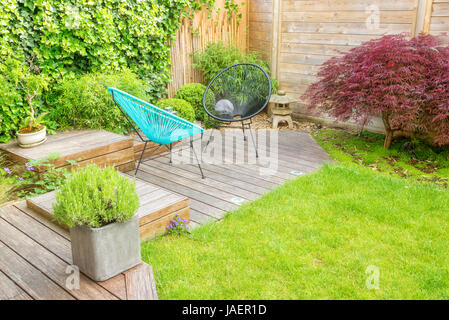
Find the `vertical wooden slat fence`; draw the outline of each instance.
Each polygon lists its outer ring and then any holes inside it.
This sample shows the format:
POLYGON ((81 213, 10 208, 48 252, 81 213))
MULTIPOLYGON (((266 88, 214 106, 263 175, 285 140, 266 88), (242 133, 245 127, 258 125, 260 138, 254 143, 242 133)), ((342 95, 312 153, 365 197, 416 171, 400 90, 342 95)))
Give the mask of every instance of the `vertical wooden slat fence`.
MULTIPOLYGON (((173 41, 171 49, 171 76, 172 82, 168 85, 169 97, 172 97, 176 92, 178 88, 187 83, 194 82, 202 82, 203 78, 201 72, 192 67, 192 54, 197 51, 205 48, 209 42, 214 42, 220 40, 226 43, 231 43, 241 47, 243 51, 247 49, 247 4, 241 6, 242 17, 237 25, 237 20, 234 16, 230 21, 224 8, 224 0, 217 0, 215 6, 222 9, 217 15, 214 11, 210 17, 206 9, 195 14, 195 18, 191 22, 188 18, 183 20, 175 40, 173 41)), ((235 2, 239 4, 245 1, 239 0, 235 2)))

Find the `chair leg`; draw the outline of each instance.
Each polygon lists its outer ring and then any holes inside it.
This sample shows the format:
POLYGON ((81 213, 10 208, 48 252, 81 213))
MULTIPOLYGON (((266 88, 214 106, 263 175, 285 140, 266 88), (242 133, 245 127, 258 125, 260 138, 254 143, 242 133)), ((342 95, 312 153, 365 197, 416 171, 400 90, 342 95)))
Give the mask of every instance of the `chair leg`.
MULTIPOLYGON (((204 153, 206 150, 210 142, 213 135, 213 130, 215 129, 211 129, 211 133, 205 147, 203 148, 202 152, 204 153)), ((202 138, 201 136, 201 140, 202 142, 202 138)))
POLYGON ((251 137, 254 147, 256 154, 256 158, 258 158, 258 153, 254 137, 253 138, 253 134, 251 128, 251 124, 249 124, 249 130, 251 137))
POLYGON ((170 158, 169 163, 172 164, 172 143, 169 144, 170 154, 170 158))
POLYGON ((145 151, 148 141, 146 141, 142 152, 137 166, 135 172, 134 176, 136 176, 138 170, 140 165, 145 151))
POLYGON ((202 179, 206 178, 205 177, 203 172, 198 158, 193 145, 193 139, 191 136, 190 145, 190 146, 193 152, 197 162, 199 169, 201 173, 202 179))
POLYGON ((245 134, 245 130, 244 123, 242 120, 242 127, 244 139, 244 141, 247 141, 247 136, 245 134))

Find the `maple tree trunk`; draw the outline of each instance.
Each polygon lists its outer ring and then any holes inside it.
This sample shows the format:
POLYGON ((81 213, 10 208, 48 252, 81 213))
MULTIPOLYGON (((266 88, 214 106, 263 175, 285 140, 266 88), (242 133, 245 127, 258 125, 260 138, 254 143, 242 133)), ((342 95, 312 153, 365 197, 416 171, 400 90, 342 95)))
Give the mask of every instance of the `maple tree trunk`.
POLYGON ((391 130, 387 130, 386 135, 384 142, 384 148, 388 149, 390 148, 393 137, 393 131, 391 130))
POLYGON ((386 136, 384 142, 384 148, 389 149, 391 145, 391 143, 393 139, 393 134, 394 130, 392 130, 390 125, 389 123, 389 119, 388 114, 387 114, 383 112, 382 114, 382 118, 385 128, 386 132, 386 136))

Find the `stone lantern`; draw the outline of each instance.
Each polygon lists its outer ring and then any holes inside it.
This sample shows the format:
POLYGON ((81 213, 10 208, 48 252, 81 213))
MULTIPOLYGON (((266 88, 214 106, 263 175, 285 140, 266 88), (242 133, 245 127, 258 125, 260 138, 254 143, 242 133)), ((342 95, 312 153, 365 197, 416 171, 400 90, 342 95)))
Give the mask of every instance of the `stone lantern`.
POLYGON ((290 103, 299 102, 296 98, 286 94, 285 90, 278 90, 277 94, 274 94, 271 96, 270 103, 273 103, 275 105, 271 108, 272 118, 272 128, 275 129, 277 128, 280 121, 287 121, 289 128, 293 129, 293 124, 291 116, 293 110, 289 106, 290 103))

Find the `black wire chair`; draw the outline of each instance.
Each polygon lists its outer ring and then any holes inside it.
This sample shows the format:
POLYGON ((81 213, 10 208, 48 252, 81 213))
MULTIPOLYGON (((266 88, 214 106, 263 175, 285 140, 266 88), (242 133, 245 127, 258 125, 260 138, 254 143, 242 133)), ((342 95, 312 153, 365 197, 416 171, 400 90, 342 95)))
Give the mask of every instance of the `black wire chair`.
MULTIPOLYGON (((271 81, 266 71, 261 67, 255 64, 249 63, 239 63, 226 68, 214 77, 209 84, 203 96, 203 108, 211 120, 221 127, 228 127, 234 122, 241 122, 245 142, 246 140, 245 129, 249 130, 254 147, 256 151, 256 157, 258 157, 257 147, 251 130, 252 118, 263 110, 269 102, 271 95, 271 81)), ((203 151, 205 151, 211 140, 213 132, 212 132, 203 151)))

